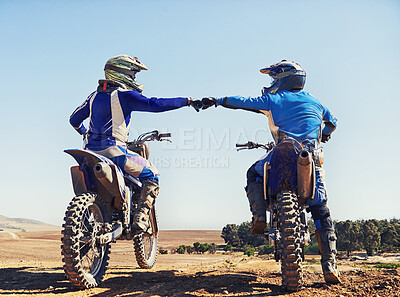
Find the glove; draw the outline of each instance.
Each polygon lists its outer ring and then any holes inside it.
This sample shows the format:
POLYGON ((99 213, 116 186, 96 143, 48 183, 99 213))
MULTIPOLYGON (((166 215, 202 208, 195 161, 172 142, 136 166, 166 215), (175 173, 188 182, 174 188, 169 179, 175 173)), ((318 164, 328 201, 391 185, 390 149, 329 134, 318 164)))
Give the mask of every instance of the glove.
POLYGON ((328 142, 328 141, 331 137, 331 135, 323 134, 322 133, 322 137, 321 141, 324 143, 328 142))
POLYGON ((198 112, 202 109, 203 105, 201 100, 197 99, 188 98, 188 105, 192 107, 198 112))
POLYGON ((213 97, 204 97, 206 98, 202 98, 202 106, 203 104, 202 109, 204 110, 212 106, 217 106, 217 99, 213 97))

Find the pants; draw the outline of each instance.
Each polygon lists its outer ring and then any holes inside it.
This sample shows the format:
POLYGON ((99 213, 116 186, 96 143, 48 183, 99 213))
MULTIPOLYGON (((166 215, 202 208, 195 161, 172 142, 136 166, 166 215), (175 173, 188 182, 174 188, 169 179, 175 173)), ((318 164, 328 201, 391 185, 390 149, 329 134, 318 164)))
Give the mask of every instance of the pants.
POLYGON ((158 183, 159 179, 158 177, 159 175, 158 170, 146 159, 142 157, 138 154, 128 150, 123 146, 113 146, 100 150, 91 150, 96 153, 106 157, 112 161, 118 166, 126 173, 132 176, 137 178, 141 181, 148 180, 152 180, 158 183))

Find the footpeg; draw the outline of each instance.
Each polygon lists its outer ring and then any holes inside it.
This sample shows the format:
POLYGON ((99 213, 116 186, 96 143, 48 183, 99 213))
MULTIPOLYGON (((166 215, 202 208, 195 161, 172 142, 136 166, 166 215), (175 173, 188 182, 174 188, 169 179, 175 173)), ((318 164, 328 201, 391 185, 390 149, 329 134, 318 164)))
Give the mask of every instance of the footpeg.
POLYGON ((120 237, 122 234, 123 229, 122 224, 121 222, 117 222, 116 225, 112 226, 116 229, 114 231, 104 234, 99 237, 99 241, 101 245, 107 244, 120 237))

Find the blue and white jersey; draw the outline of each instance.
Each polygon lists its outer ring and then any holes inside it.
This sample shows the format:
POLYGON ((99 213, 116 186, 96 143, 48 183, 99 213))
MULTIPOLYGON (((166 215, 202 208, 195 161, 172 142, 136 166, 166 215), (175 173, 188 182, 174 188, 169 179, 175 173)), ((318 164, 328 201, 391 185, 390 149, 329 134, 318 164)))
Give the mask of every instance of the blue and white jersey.
POLYGON ((85 147, 86 149, 97 150, 117 145, 123 145, 127 142, 131 121, 131 111, 161 112, 180 108, 188 105, 188 99, 184 97, 170 98, 147 98, 137 91, 133 90, 128 90, 120 88, 112 90, 111 92, 101 92, 100 87, 97 91, 91 93, 81 106, 76 109, 70 117, 70 124, 81 134, 87 133, 85 147), (89 124, 88 129, 84 126, 83 121, 89 117, 89 124))
POLYGON ((303 91, 290 91, 284 90, 272 95, 268 93, 258 97, 247 97, 235 96, 218 98, 217 104, 226 107, 236 109, 243 109, 263 113, 268 117, 270 130, 276 142, 278 141, 278 132, 281 132, 302 142, 307 140, 312 141, 320 141, 321 133, 328 135, 332 133, 336 128, 337 119, 332 115, 326 106, 322 104, 319 100, 307 92, 303 91))

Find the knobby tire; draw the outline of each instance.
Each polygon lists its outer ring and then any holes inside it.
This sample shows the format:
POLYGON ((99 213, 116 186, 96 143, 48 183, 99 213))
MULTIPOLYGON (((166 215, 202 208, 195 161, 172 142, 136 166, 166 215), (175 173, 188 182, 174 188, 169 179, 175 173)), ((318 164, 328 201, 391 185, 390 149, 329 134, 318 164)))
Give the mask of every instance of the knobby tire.
POLYGON ((289 291, 297 291, 301 289, 303 281, 302 278, 302 270, 301 266, 302 256, 302 249, 300 243, 300 211, 297 197, 293 192, 285 191, 278 194, 277 198, 278 206, 278 220, 280 237, 279 246, 279 253, 281 258, 282 286, 289 291))
POLYGON ((96 241, 96 236, 101 235, 104 231, 104 223, 109 222, 106 209, 102 200, 98 194, 87 192, 79 195, 73 198, 69 205, 65 214, 62 233, 63 235, 62 239, 61 252, 64 264, 64 272, 71 283, 78 288, 90 288, 97 287, 102 281, 108 264, 110 249, 110 244, 99 245, 96 241))
POLYGON ((143 232, 138 234, 134 236, 133 241, 135 254, 137 262, 140 267, 144 269, 148 269, 152 268, 155 264, 157 258, 158 246, 158 233, 157 218, 155 210, 153 205, 153 209, 150 213, 150 227, 151 232, 143 232))

